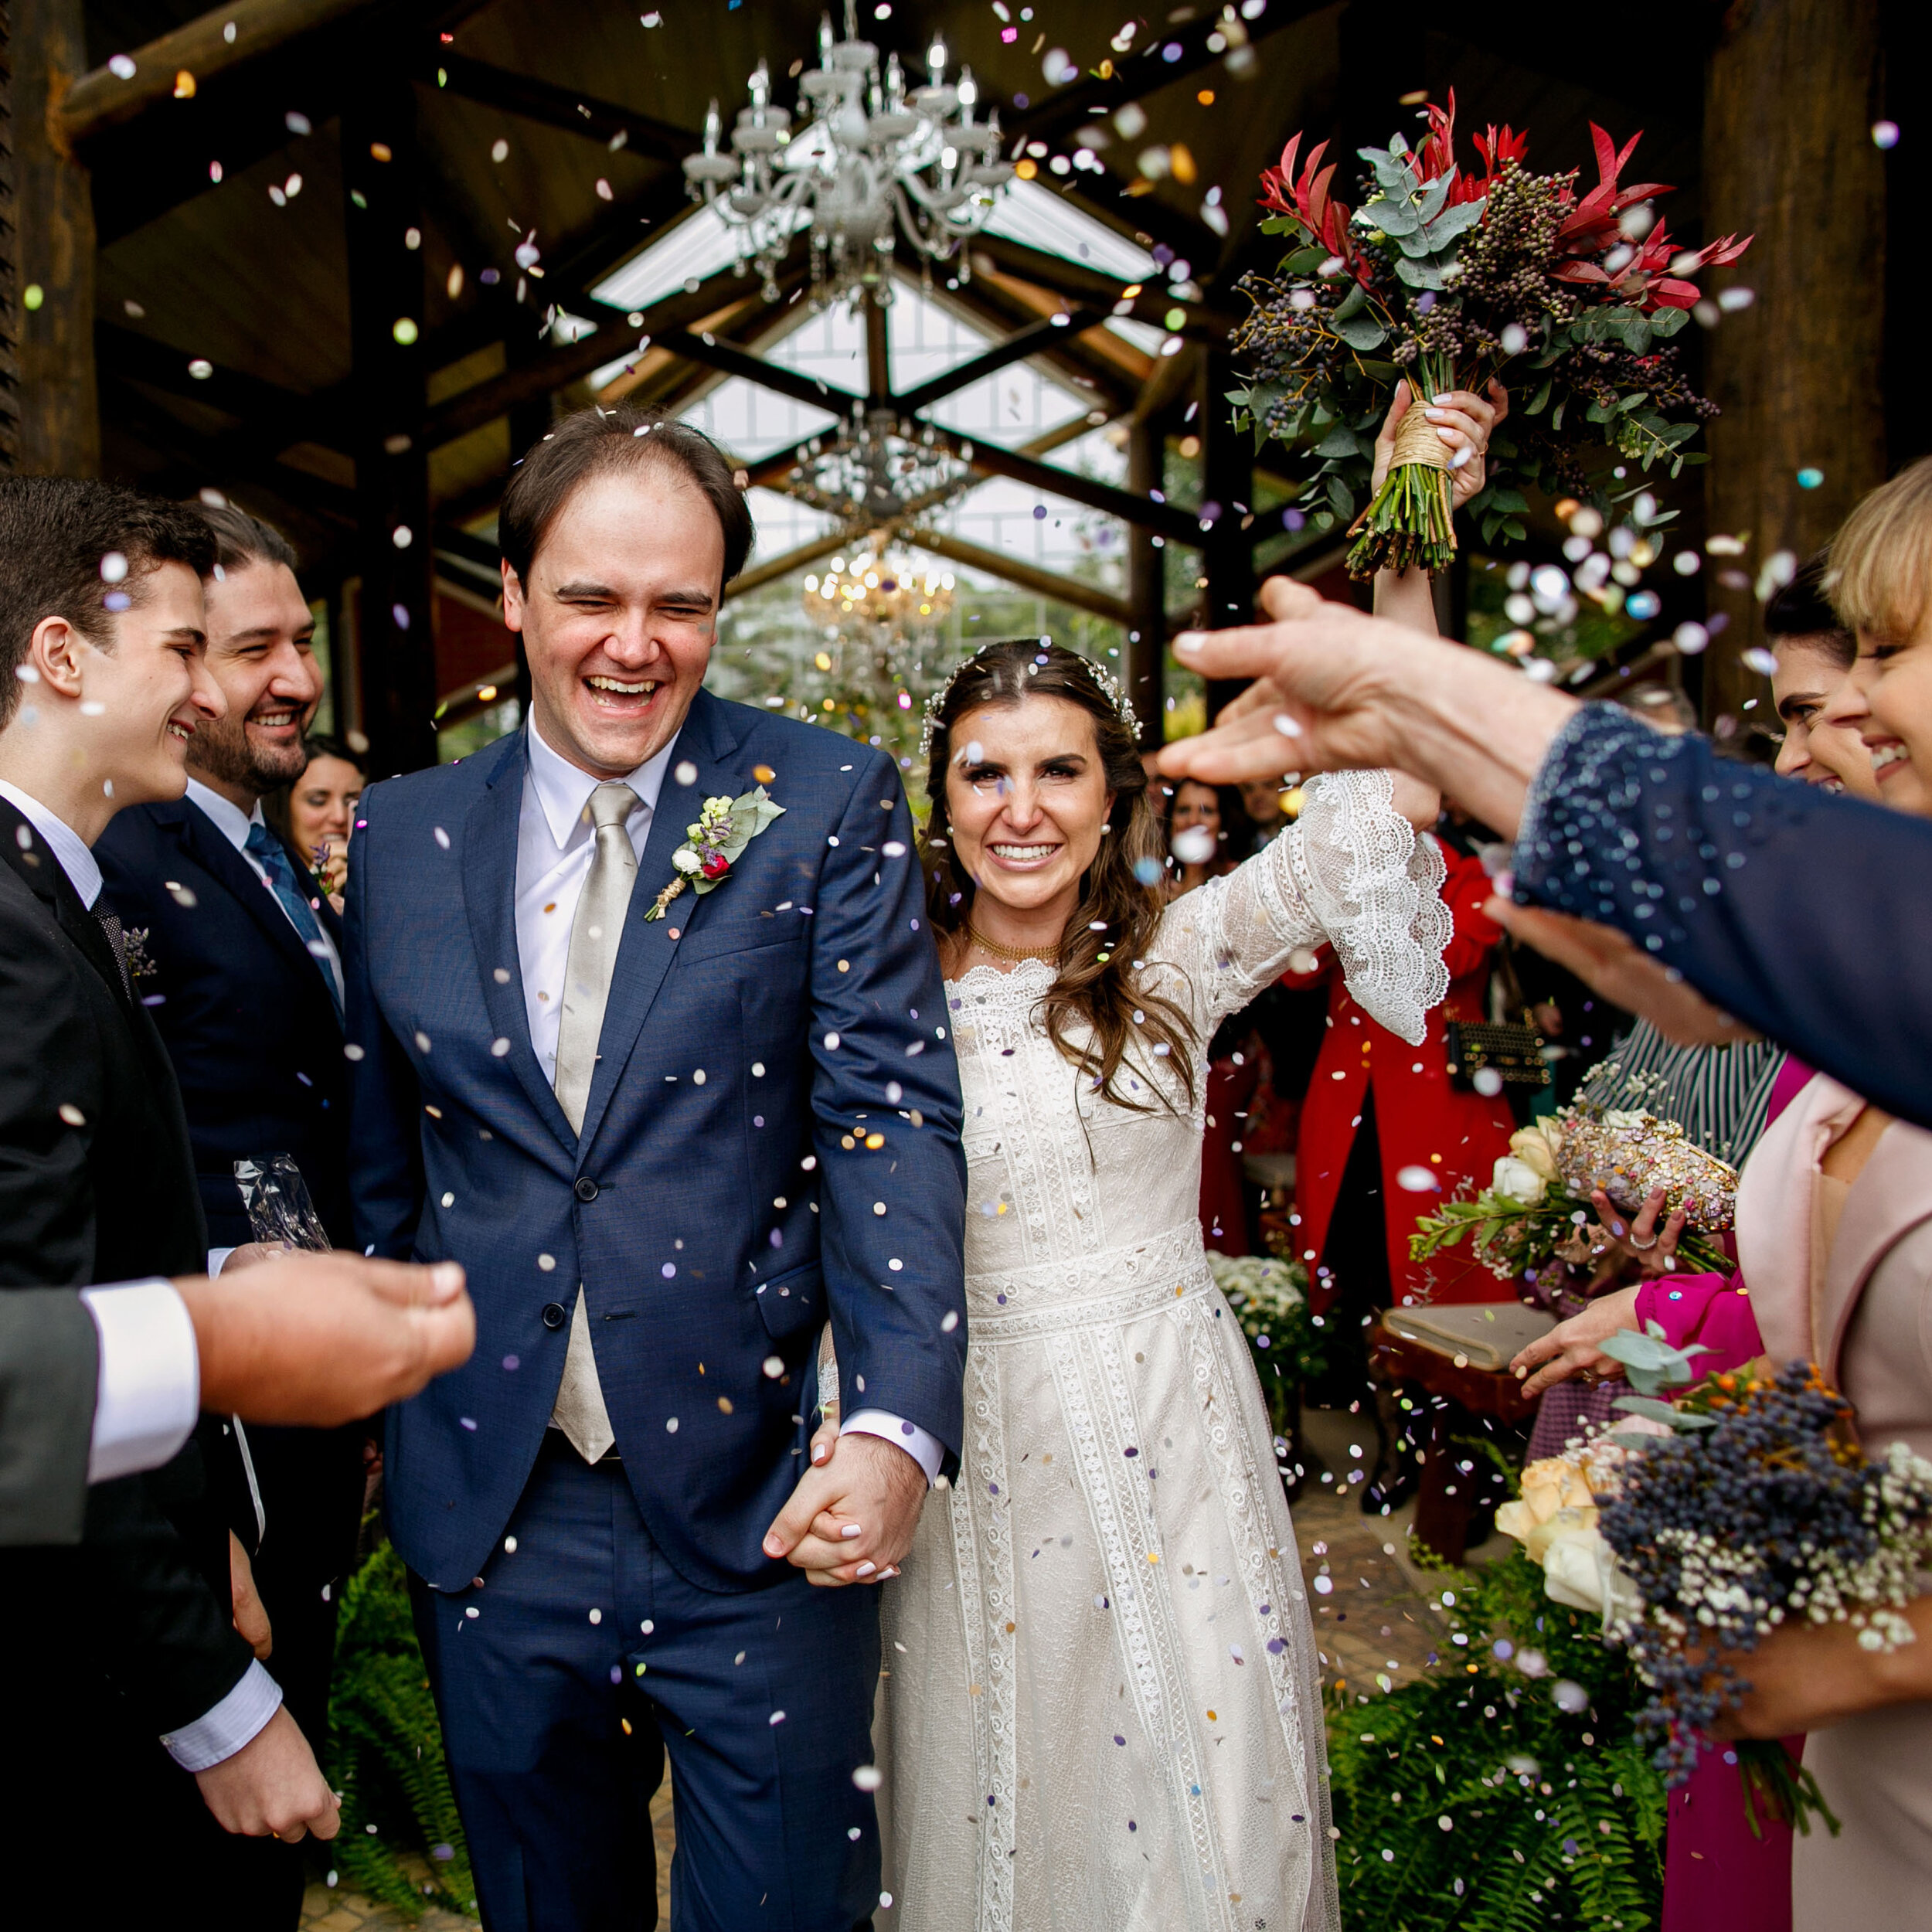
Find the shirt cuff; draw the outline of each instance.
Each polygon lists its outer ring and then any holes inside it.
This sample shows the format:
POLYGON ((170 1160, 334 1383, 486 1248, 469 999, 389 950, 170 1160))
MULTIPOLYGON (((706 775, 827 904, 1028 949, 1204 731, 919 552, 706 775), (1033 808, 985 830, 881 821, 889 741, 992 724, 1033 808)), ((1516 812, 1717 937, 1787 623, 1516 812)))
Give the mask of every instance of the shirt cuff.
POLYGON ((162 1737, 161 1742, 179 1765, 192 1774, 207 1770, 239 1753, 263 1730, 283 1701, 282 1689, 258 1660, 252 1660, 245 1675, 215 1707, 192 1724, 162 1737))
POLYGON ((857 1412, 843 1421, 839 1434, 862 1433, 879 1437, 903 1449, 920 1464, 930 1487, 937 1478, 944 1462, 944 1450, 936 1437, 910 1422, 882 1410, 866 1409, 857 1412))
POLYGON ((199 1364, 194 1329, 186 1307, 170 1282, 158 1281, 83 1289, 80 1296, 96 1325, 99 1340, 97 1386, 88 1468, 90 1485, 155 1468, 170 1460, 185 1444, 196 1423, 199 1403, 199 1364))
POLYGON ((212 1248, 208 1252, 206 1271, 210 1278, 219 1276, 227 1260, 235 1250, 233 1246, 212 1248))

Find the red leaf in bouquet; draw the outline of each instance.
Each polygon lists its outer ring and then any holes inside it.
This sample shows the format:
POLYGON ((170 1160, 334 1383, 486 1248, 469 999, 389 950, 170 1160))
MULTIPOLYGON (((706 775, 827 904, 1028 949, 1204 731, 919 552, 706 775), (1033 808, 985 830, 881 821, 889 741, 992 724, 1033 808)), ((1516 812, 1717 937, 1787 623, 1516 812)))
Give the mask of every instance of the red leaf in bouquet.
POLYGON ((1413 157, 1413 164, 1419 185, 1445 175, 1454 176, 1457 171, 1454 155, 1455 100, 1454 88, 1450 89, 1446 107, 1431 103, 1426 108, 1430 130, 1413 157))
POLYGON ((1332 198, 1328 187, 1336 171, 1335 164, 1322 169, 1320 165, 1328 144, 1324 141, 1311 149, 1298 176, 1294 167, 1302 135, 1299 131, 1284 146, 1278 168, 1264 169, 1261 179, 1264 191, 1260 204, 1298 221, 1313 239, 1354 268, 1357 257, 1349 233, 1351 210, 1346 204, 1332 198))

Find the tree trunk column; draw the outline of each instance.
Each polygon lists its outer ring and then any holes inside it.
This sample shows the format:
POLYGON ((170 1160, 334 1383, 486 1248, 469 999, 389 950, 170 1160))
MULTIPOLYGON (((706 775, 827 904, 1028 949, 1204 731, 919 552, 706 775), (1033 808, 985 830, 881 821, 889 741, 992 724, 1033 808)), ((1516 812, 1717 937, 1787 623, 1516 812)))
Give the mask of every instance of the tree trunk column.
MULTIPOLYGON (((1152 533, 1139 525, 1128 526, 1128 632, 1124 655, 1127 691, 1140 722, 1142 748, 1156 748, 1163 743, 1165 733, 1164 674, 1166 638, 1162 550, 1155 547, 1152 533)), ((1128 429, 1127 488, 1138 498, 1165 488, 1163 433, 1157 423, 1135 417, 1128 429)))
POLYGON ((1723 585, 1716 573, 1737 566, 1713 559, 1709 607, 1728 621, 1711 645, 1703 691, 1706 720, 1739 716, 1747 697, 1767 702, 1766 682, 1741 662, 1744 650, 1764 641, 1755 580, 1767 558, 1784 549, 1801 563, 1832 536, 1859 497, 1885 477, 1883 360, 1885 188, 1882 155, 1864 135, 1879 95, 1879 0, 1735 0, 1707 69, 1702 153, 1704 233, 1756 233, 1753 247, 1723 281, 1756 291, 1751 308, 1728 313, 1706 337, 1706 389, 1723 413, 1707 430, 1706 509, 1711 533, 1750 536, 1743 568, 1753 585, 1723 585), (1816 488, 1800 487, 1800 471, 1822 471, 1816 488))
MULTIPOLYGON (((1203 572, 1206 577, 1205 628, 1219 629, 1248 624, 1252 619, 1255 586, 1249 534, 1242 526, 1252 509, 1253 446, 1249 434, 1235 429, 1226 395, 1238 384, 1233 359, 1225 351, 1215 351, 1204 356, 1200 416, 1203 456, 1202 519, 1210 525, 1203 538, 1203 572)), ((1210 682, 1206 694, 1209 723, 1243 688, 1240 682, 1210 682)))
POLYGON ((18 230, 13 238, 17 278, 9 292, 23 305, 0 318, 17 325, 19 409, 18 467, 23 473, 95 477, 100 468, 100 434, 94 360, 95 231, 89 176, 54 131, 53 112, 87 63, 80 0, 15 0, 11 9, 13 158, 18 230), (39 290, 36 305, 26 308, 26 291, 39 290))
POLYGON ((352 364, 358 413, 355 435, 361 591, 359 630, 364 728, 369 740, 372 778, 435 764, 436 676, 431 608, 432 550, 427 456, 425 351, 419 338, 427 305, 414 90, 393 63, 372 59, 367 76, 344 110, 341 122, 352 364))

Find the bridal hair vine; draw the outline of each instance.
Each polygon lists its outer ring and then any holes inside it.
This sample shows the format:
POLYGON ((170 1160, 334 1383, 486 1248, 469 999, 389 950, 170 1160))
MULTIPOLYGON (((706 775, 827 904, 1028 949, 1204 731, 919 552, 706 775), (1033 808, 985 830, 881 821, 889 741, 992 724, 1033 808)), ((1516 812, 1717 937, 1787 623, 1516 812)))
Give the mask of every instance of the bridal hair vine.
MULTIPOLYGON (((981 653, 976 652, 957 663, 925 704, 919 755, 922 760, 929 760, 933 741, 949 695, 957 680, 978 662, 981 653)), ((1078 658, 1115 713, 1138 741, 1141 730, 1140 722, 1123 685, 1112 672, 1088 658, 1078 658)), ((1038 641, 1042 648, 1051 645, 1052 638, 1043 637, 1038 641)), ((1047 662, 1043 655, 1034 661, 1037 663, 1047 662)))

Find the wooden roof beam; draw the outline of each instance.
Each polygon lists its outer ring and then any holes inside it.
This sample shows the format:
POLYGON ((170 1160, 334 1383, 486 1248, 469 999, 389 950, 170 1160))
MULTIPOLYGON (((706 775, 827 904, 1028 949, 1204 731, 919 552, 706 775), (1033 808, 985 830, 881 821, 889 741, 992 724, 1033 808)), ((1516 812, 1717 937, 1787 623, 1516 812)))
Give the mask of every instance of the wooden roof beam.
MULTIPOLYGON (((1204 12, 1202 16, 1171 29, 1151 28, 1145 43, 1111 62, 1112 76, 1086 75, 1028 107, 1004 117, 1007 133, 1049 142, 1061 141, 1084 124, 1100 121, 1121 107, 1222 60, 1227 52, 1226 22, 1216 12, 1204 12), (1172 60, 1164 57, 1166 48, 1177 45, 1181 50, 1172 60), (1218 36, 1223 44, 1217 49, 1209 43, 1218 36)), ((1245 41, 1254 43, 1321 9, 1328 0, 1272 0, 1257 19, 1240 23, 1245 41)))
POLYGON ((1080 581, 930 528, 908 528, 900 532, 902 541, 996 577, 1049 600, 1080 609, 1127 628, 1131 619, 1125 600, 1080 581))
POLYGON ((130 121, 158 104, 178 97, 178 75, 191 75, 196 87, 311 31, 359 12, 374 10, 372 0, 233 0, 145 44, 130 55, 133 71, 124 78, 105 65, 81 76, 73 85, 57 112, 58 124, 69 141, 79 145, 107 128, 130 121))
POLYGON ((634 154, 675 164, 699 148, 699 138, 690 131, 607 101, 428 43, 421 52, 417 78, 435 83, 439 70, 447 77, 440 84, 447 93, 596 141, 607 148, 620 134, 622 145, 634 154))

